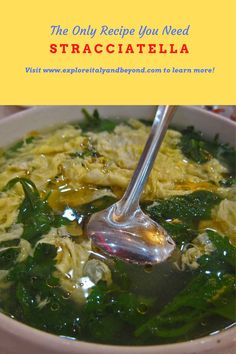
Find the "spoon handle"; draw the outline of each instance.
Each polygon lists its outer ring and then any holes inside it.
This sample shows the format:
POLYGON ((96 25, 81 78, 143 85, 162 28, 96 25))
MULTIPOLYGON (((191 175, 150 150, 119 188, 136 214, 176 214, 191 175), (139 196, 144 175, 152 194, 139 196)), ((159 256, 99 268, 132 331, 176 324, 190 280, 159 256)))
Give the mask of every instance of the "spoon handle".
POLYGON ((150 134, 147 141, 135 171, 133 175, 129 185, 124 195, 121 200, 117 204, 118 210, 117 210, 120 215, 126 215, 128 211, 136 210, 139 205, 139 199, 148 178, 152 169, 156 156, 166 132, 166 131, 176 109, 176 106, 158 106, 151 130, 150 134))

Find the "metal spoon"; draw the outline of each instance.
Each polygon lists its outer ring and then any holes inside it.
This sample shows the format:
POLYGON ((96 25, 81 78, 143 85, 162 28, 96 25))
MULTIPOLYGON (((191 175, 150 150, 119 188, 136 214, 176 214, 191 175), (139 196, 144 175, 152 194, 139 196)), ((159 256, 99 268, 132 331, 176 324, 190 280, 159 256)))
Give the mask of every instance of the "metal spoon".
POLYGON ((140 264, 153 264, 162 262, 168 258, 175 248, 175 244, 172 239, 162 227, 148 216, 143 213, 139 205, 139 199, 142 191, 153 166, 155 159, 171 119, 175 110, 175 106, 159 106, 157 110, 151 131, 142 154, 130 183, 122 199, 108 208, 92 215, 86 227, 87 236, 92 239, 94 245, 100 249, 106 254, 128 262, 140 264))

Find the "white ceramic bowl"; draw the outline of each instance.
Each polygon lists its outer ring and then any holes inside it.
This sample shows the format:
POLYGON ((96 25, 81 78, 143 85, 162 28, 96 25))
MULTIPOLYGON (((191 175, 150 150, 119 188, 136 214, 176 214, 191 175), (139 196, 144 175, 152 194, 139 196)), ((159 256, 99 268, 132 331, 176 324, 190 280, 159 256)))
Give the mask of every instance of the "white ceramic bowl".
MULTIPOLYGON (((182 343, 166 345, 139 347, 115 346, 95 344, 64 339, 32 328, 14 320, 0 313, 0 354, 110 354, 145 354, 194 354, 198 353, 217 354, 231 354, 235 353, 236 340, 236 327, 229 329, 217 334, 182 343)), ((1 120, 0 123, 0 144, 2 148, 22 137, 25 133, 31 130, 42 129, 60 123, 78 120, 82 119, 81 106, 42 106, 32 108, 1 120)), ((202 131, 209 137, 213 137, 219 132, 220 138, 223 142, 227 142, 236 147, 236 124, 222 117, 202 110, 194 107, 182 106, 177 109, 174 119, 175 123, 181 126, 193 125, 198 129, 202 131)), ((111 117, 115 119, 131 117, 136 118, 151 118, 154 116, 155 106, 99 106, 99 111, 102 117, 111 117)), ((88 109, 95 109, 91 105, 88 109)))

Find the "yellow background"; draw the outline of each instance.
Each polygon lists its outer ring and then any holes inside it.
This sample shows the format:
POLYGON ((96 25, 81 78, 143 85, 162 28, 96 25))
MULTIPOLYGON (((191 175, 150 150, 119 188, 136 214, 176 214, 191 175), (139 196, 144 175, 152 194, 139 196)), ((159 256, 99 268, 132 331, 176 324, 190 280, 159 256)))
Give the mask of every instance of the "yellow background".
POLYGON ((45 0, 37 1, 2 1, 0 13, 1 53, 0 78, 1 82, 0 104, 95 104, 235 104, 235 67, 236 63, 235 20, 236 1, 198 0, 131 1, 127 0, 111 1, 74 1, 45 0), (190 51, 188 55, 135 54, 121 55, 51 54, 48 47, 51 42, 75 42, 151 43, 187 43, 190 51), (177 27, 185 27, 191 25, 190 36, 168 37, 160 36, 140 39, 136 36, 128 37, 124 40, 114 36, 108 38, 96 36, 92 41, 89 37, 66 36, 60 37, 50 36, 50 27, 53 23, 70 28, 76 25, 98 27, 105 25, 112 27, 126 26, 138 28, 142 25, 155 28, 170 25, 177 27), (25 74, 26 66, 39 67, 114 67, 121 66, 130 68, 135 67, 215 67, 215 73, 198 75, 190 74, 141 74, 126 75, 58 74, 25 74))

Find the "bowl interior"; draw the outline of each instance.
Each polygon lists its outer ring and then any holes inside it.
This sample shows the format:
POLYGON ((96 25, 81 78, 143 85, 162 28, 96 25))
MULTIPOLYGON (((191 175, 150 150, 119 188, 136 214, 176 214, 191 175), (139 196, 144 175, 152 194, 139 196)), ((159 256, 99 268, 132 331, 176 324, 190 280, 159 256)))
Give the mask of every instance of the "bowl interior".
MULTIPOLYGON (((230 329, 214 336, 210 336, 183 343, 156 346, 140 347, 124 347, 112 346, 70 341, 36 330, 11 319, 4 315, 0 314, 0 354, 3 349, 4 354, 14 354, 22 351, 25 354, 51 354, 56 353, 60 354, 67 353, 73 354, 78 353, 89 354, 112 353, 122 353, 126 354, 137 353, 157 354, 164 353, 175 354, 212 352, 219 353, 228 353, 232 350, 233 340, 236 336, 236 329, 230 329)), ((81 112, 82 106, 44 106, 42 107, 35 107, 6 118, 0 121, 0 134, 1 148, 21 138, 26 133, 31 130, 50 128, 58 124, 80 120, 84 117, 81 112)), ((193 125, 204 133, 208 137, 213 137, 219 133, 221 141, 227 142, 236 147, 235 134, 236 136, 236 124, 224 118, 200 109, 188 106, 179 106, 176 112, 173 123, 178 126, 186 126, 193 125)), ((153 119, 155 112, 156 106, 98 106, 101 117, 117 119, 122 118, 136 118, 153 119)), ((91 111, 96 107, 90 106, 85 108, 91 111)))
MULTIPOLYGON (((3 147, 21 138, 26 133, 33 130, 51 129, 56 125, 71 122, 83 120, 82 108, 85 108, 89 111, 93 111, 96 107, 103 118, 121 119, 134 118, 153 119, 156 110, 156 106, 81 106, 38 106, 15 114, 0 121, 0 133, 1 139, 0 146, 3 147)), ((231 145, 236 146, 235 138, 236 130, 236 124, 226 118, 196 107, 188 106, 179 106, 173 118, 173 124, 179 126, 186 126, 193 125, 197 129, 202 130, 207 137, 213 137, 218 133, 221 141, 230 143, 231 145)))

